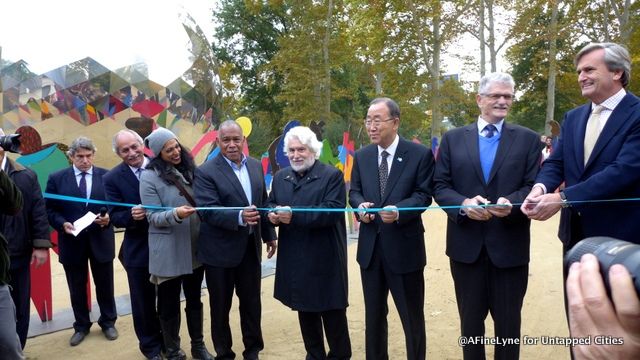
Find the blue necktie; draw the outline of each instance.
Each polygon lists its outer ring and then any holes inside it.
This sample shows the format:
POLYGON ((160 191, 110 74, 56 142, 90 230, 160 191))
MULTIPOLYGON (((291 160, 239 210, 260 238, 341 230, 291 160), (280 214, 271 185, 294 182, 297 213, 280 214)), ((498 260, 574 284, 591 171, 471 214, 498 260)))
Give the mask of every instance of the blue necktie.
POLYGON ((486 133, 486 138, 492 138, 495 134, 497 132, 497 128, 492 124, 488 124, 484 129, 486 133))

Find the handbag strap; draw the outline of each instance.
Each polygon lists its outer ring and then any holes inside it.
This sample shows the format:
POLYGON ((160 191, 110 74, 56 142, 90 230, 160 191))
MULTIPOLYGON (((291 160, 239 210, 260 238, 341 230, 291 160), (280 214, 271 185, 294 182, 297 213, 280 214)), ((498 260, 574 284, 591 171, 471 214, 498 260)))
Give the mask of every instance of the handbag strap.
POLYGON ((169 179, 168 180, 172 182, 178 189, 180 194, 181 195, 186 198, 186 199, 190 204, 191 206, 196 207, 196 203, 192 196, 189 193, 185 188, 180 180, 175 178, 169 177, 169 179))

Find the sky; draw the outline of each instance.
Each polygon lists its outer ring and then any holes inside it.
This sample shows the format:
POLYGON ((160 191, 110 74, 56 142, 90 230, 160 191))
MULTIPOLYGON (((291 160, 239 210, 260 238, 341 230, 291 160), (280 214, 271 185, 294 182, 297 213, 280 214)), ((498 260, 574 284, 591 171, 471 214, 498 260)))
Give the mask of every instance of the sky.
POLYGON ((0 3, 0 41, 2 59, 14 62, 21 59, 27 62, 30 70, 38 75, 89 56, 111 70, 143 61, 148 65, 150 79, 164 86, 168 85, 190 67, 188 47, 189 40, 180 20, 180 14, 186 12, 191 15, 210 40, 213 29, 211 8, 215 5, 215 0, 108 0, 104 1, 88 0, 5 0, 0 3))
MULTIPOLYGON (((108 0, 104 1, 88 0, 1 0, 0 5, 0 43, 2 59, 14 62, 21 59, 26 61, 30 70, 39 75, 89 56, 111 70, 141 62, 148 64, 149 79, 165 86, 171 83, 190 67, 189 40, 180 20, 180 14, 187 13, 191 15, 211 42, 213 33, 212 10, 217 0, 108 0)), ((465 38, 457 41, 450 49, 450 54, 443 54, 442 71, 448 74, 460 74, 464 81, 478 80, 477 65, 473 68, 451 55, 457 53, 469 54, 469 49, 477 48, 476 40, 465 38)), ((501 57, 498 71, 506 70, 501 57)), ((470 51, 474 54, 479 51, 470 51)))

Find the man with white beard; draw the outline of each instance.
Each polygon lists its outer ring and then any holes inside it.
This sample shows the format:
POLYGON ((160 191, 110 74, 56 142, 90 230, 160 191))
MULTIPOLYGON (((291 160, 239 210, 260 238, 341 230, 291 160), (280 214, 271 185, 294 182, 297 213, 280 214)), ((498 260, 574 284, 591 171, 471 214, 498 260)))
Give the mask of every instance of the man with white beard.
POLYGON ((318 162, 322 146, 311 129, 300 126, 291 129, 284 137, 284 149, 292 166, 280 170, 274 178, 268 204, 273 210, 268 215, 270 222, 279 227, 279 251, 274 290, 274 297, 298 313, 299 323, 307 354, 306 359, 349 359, 352 355, 346 313, 348 289, 347 272, 346 229, 344 213, 340 211, 328 212, 320 209, 344 209, 346 205, 346 191, 342 173, 337 168, 318 162), (310 211, 292 211, 292 207, 309 209, 318 208, 310 211), (324 341, 326 334, 329 352, 325 352, 324 341))

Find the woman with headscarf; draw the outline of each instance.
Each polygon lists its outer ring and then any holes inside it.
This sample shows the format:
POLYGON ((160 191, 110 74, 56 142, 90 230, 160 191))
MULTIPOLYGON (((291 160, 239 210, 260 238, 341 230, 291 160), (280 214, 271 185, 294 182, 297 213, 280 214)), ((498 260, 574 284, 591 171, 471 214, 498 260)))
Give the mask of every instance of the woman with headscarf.
POLYGON ((146 206, 146 212, 149 225, 149 271, 151 275, 151 281, 157 285, 158 311, 168 360, 186 360, 186 355, 180 348, 180 291, 182 287, 186 300, 186 315, 189 334, 191 338, 191 351, 194 359, 214 359, 206 349, 203 336, 203 314, 201 298, 201 286, 204 275, 204 268, 195 259, 195 245, 199 232, 200 220, 194 206, 192 186, 195 167, 194 161, 188 150, 179 143, 175 134, 164 128, 157 128, 145 140, 145 144, 155 155, 141 175, 140 184, 141 203, 146 206))

